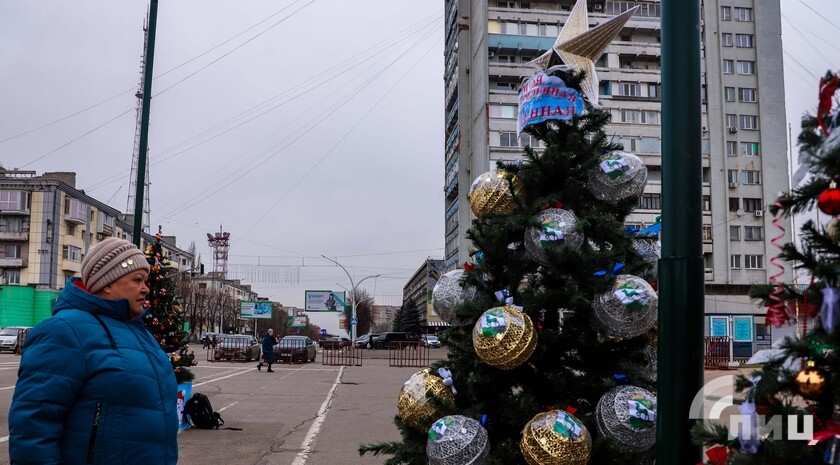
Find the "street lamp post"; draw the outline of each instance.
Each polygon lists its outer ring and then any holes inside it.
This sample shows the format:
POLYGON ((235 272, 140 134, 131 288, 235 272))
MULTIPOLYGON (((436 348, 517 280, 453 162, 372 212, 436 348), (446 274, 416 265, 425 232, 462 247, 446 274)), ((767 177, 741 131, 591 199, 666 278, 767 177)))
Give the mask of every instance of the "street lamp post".
POLYGON ((351 285, 351 311, 350 334, 350 340, 354 341, 356 337, 356 301, 355 296, 358 285, 370 278, 375 278, 381 276, 380 274, 367 276, 361 279, 358 283, 354 283, 354 281, 347 269, 338 262, 323 255, 320 255, 325 259, 335 264, 341 268, 349 278, 351 285))

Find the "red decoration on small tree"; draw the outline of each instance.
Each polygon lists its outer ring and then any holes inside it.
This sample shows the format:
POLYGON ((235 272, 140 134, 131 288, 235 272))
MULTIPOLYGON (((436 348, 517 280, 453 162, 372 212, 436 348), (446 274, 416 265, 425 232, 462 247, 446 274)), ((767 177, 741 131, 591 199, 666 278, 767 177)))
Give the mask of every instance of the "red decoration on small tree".
POLYGON ((821 193, 818 198, 818 208, 823 212, 829 215, 834 216, 840 214, 840 189, 837 188, 836 183, 832 180, 829 186, 829 188, 821 193))

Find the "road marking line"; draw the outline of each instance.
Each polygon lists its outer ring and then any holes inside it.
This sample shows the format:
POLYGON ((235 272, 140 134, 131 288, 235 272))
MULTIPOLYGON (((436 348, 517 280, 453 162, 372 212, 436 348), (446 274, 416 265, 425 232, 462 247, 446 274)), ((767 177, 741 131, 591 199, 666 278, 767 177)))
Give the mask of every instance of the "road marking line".
POLYGON ((5 437, 0 438, 0 443, 7 442, 9 440, 9 436, 5 436, 5 437))
POLYGON ((317 414, 317 416, 306 435, 301 445, 301 450, 291 465, 305 465, 307 458, 311 452, 312 444, 315 438, 319 432, 325 418, 327 410, 334 396, 334 392, 339 384, 345 367, 343 365, 339 371, 332 387, 328 393, 317 414))

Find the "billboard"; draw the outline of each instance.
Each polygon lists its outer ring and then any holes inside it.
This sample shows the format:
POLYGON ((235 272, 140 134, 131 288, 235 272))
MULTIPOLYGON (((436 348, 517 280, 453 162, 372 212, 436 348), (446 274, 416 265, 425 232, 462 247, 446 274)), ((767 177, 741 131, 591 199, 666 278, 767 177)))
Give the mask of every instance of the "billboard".
POLYGON ((300 315, 296 316, 290 316, 291 323, 290 324, 291 327, 295 327, 304 328, 308 326, 308 316, 304 315, 300 315))
POLYGON ((344 291, 339 292, 327 290, 305 290, 305 311, 310 312, 340 312, 344 311, 346 297, 344 291))
POLYGON ((240 301, 240 318, 261 319, 271 319, 273 311, 273 302, 251 301, 240 301))

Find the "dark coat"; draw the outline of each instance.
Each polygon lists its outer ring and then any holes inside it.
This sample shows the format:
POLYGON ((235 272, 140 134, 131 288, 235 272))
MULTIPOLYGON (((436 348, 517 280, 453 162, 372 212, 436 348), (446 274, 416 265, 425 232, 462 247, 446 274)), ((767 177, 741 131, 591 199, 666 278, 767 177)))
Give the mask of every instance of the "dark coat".
POLYGON ((267 363, 274 363, 275 359, 274 349, 274 345, 276 345, 277 341, 275 337, 270 335, 266 333, 263 339, 262 343, 262 347, 263 355, 267 363))
POLYGON ((77 278, 71 278, 59 295, 51 317, 35 326, 26 339, 9 416, 9 455, 12 464, 75 464, 176 465, 178 456, 177 388, 173 369, 169 359, 146 328, 141 318, 131 318, 127 300, 108 300, 88 293, 77 278))

